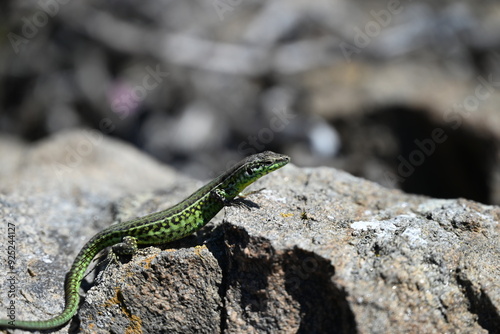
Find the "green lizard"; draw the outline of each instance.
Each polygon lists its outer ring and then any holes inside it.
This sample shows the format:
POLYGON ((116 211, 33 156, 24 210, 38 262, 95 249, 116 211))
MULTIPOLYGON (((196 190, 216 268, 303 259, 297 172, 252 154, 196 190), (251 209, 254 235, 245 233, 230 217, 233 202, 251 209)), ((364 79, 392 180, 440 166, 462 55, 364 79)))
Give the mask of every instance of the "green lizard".
POLYGON ((261 177, 287 164, 291 158, 287 156, 268 151, 247 157, 179 203, 168 209, 139 218, 113 225, 98 233, 87 242, 76 257, 65 281, 65 307, 61 314, 48 320, 34 321, 23 321, 4 319, 0 319, 0 328, 39 330, 52 329, 60 327, 67 323, 77 311, 80 298, 79 293, 80 285, 85 273, 95 256, 107 247, 112 246, 112 251, 121 254, 125 253, 129 254, 134 253, 138 245, 153 245, 164 244, 185 237, 198 230, 209 222, 224 206, 228 205, 249 185, 261 177))

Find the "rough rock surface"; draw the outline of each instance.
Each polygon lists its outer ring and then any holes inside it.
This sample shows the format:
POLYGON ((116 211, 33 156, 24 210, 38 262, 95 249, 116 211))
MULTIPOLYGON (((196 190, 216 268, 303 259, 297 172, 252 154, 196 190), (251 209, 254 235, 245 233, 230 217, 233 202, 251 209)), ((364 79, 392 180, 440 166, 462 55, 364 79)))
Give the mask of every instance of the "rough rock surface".
MULTIPOLYGON (((121 258, 99 274, 92 285, 86 283, 87 296, 74 320, 57 332, 114 333, 221 333, 263 332, 304 333, 495 333, 500 327, 500 226, 500 208, 463 200, 439 200, 401 193, 329 168, 303 169, 290 165, 260 180, 251 189, 266 188, 247 198, 256 204, 251 210, 230 206, 197 235, 168 246, 163 252, 154 247, 143 248, 133 259, 121 258)), ((0 139, 0 153, 7 158, 0 170, 0 209, 2 220, 0 244, 7 245, 7 223, 16 225, 16 316, 20 319, 43 319, 57 314, 62 308, 62 280, 79 248, 96 232, 116 220, 123 220, 167 207, 199 187, 203 183, 185 180, 129 147, 83 130, 60 135, 32 146, 0 139)), ((0 273, 2 319, 8 304, 6 270, 0 273)))
POLYGON ((219 290, 222 279, 222 271, 215 258, 205 246, 197 248, 191 248, 160 252, 158 248, 150 248, 141 252, 129 263, 115 266, 104 273, 101 279, 104 284, 90 290, 80 313, 81 328, 97 333, 162 333, 220 333, 222 302, 222 295, 219 290))

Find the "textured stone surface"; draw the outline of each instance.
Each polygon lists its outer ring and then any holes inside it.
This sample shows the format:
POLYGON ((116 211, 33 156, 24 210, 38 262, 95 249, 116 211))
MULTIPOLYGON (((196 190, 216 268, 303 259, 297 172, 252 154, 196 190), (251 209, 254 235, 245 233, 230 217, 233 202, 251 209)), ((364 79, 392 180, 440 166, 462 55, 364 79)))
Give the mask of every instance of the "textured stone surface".
POLYGON ((105 285, 104 289, 97 286, 88 292, 80 313, 81 327, 99 333, 122 333, 126 332, 133 333, 216 333, 220 332, 222 303, 220 291, 222 272, 215 258, 204 245, 197 248, 190 248, 161 252, 156 248, 150 248, 138 254, 133 261, 122 265, 112 266, 101 276, 101 284, 105 285))
MULTIPOLYGON (((3 158, 0 170, 0 237, 2 269, 0 273, 0 307, 11 301, 15 302, 17 319, 35 320, 48 318, 57 315, 63 308, 63 285, 64 277, 77 253, 90 237, 114 221, 114 202, 126 194, 162 190, 161 194, 156 194, 156 199, 162 199, 161 203, 150 202, 155 208, 171 206, 179 195, 173 195, 180 190, 174 186, 177 177, 179 186, 183 185, 184 179, 131 147, 88 130, 76 130, 70 133, 62 133, 49 139, 28 145, 4 137, 0 139, 0 154, 3 158), (14 269, 16 273, 15 298, 9 298, 6 279, 9 275, 6 270, 8 233, 9 223, 15 226, 14 244, 16 248, 14 269)), ((197 187, 200 183, 186 181, 184 192, 197 187)), ((134 207, 139 215, 148 209, 148 205, 134 207)), ((5 311, 0 311, 0 317, 5 318, 5 311)), ((59 332, 68 332, 67 326, 59 332)))
MULTIPOLYGON (((257 205, 250 210, 230 206, 197 235, 171 245, 164 251, 147 247, 134 256, 109 265, 92 285, 92 274, 84 285, 88 295, 73 321, 58 332, 144 333, 173 332, 237 333, 246 332, 353 333, 437 333, 452 332, 494 333, 500 326, 500 267, 499 208, 465 200, 440 200, 404 194, 329 168, 302 169, 289 165, 258 181, 251 189, 267 188, 247 198, 257 205)), ((31 146, 0 140, 1 154, 18 159, 1 170, 1 208, 2 225, 1 244, 6 245, 6 227, 9 222, 16 224, 17 276, 16 312, 19 319, 45 319, 61 311, 63 300, 62 280, 79 248, 96 232, 116 220, 124 220, 168 207, 199 187, 203 183, 184 180, 126 145, 103 138, 76 164, 63 174, 54 171, 54 162, 64 163, 67 148, 83 142, 82 131, 75 131, 31 146)), ((0 273, 1 290, 0 310, 8 303, 4 271, 0 273)))
POLYGON ((345 332, 380 333, 423 332, 428 333, 461 332, 487 333, 499 328, 500 291, 498 282, 500 251, 498 217, 500 209, 464 200, 438 200, 402 194, 328 168, 304 169, 289 167, 265 182, 270 191, 261 198, 254 198, 262 207, 249 213, 228 209, 226 235, 232 255, 231 260, 238 270, 230 271, 226 307, 228 311, 235 310, 237 320, 231 323, 235 333, 250 328, 259 330, 262 323, 254 320, 271 318, 266 322, 283 324, 293 316, 300 315, 301 322, 291 323, 288 330, 303 332, 345 332), (261 306, 240 313, 242 295, 247 297, 245 304, 261 306), (278 305, 288 299, 285 309, 278 313, 278 305), (263 282, 257 290, 254 282, 263 282), (261 265, 257 270, 253 262, 261 265), (275 286, 281 280, 283 284, 275 286))

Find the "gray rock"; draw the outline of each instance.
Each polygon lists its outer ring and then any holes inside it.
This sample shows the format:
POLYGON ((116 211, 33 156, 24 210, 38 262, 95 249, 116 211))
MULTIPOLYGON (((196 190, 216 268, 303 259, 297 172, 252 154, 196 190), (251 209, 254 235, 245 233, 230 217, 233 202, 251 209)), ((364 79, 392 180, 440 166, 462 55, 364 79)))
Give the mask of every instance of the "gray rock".
MULTIPOLYGON (((108 264, 92 285, 86 283, 87 294, 77 316, 71 323, 56 332, 115 333, 189 333, 293 332, 308 333, 433 333, 456 332, 493 333, 500 328, 500 269, 499 208, 464 200, 440 200, 404 194, 329 168, 302 169, 289 165, 256 182, 251 189, 266 188, 246 199, 256 204, 250 210, 240 207, 228 207, 197 235, 167 246, 163 252, 154 247, 146 247, 133 257, 108 264)), ((107 138, 91 141, 86 132, 76 131, 58 136, 31 146, 0 139, 0 154, 17 158, 0 169, 0 209, 4 227, 0 243, 7 245, 7 223, 16 225, 16 315, 18 319, 46 319, 62 310, 64 276, 77 252, 92 235, 115 220, 124 220, 168 207, 198 188, 202 183, 184 179, 130 147, 107 138), (71 150, 79 151, 83 154, 70 166, 71 150)), ((2 285, 1 310, 7 306, 7 271, 0 273, 2 285)))
POLYGON ((109 270, 105 271, 97 285, 89 291, 79 314, 81 321, 81 328, 97 333, 123 333, 127 332, 148 333, 220 333, 222 302, 222 297, 219 289, 222 279, 222 271, 216 259, 205 246, 161 252, 158 248, 151 247, 134 256, 134 260, 123 265, 110 266, 109 270))
POLYGON ((323 333, 394 333, 495 332, 499 327, 500 290, 498 283, 500 251, 498 217, 499 209, 464 200, 437 200, 403 194, 328 168, 301 169, 290 166, 262 182, 269 190, 254 199, 261 207, 249 213, 229 208, 225 227, 233 270, 229 274, 225 308, 236 317, 229 324, 230 332, 263 331, 269 327, 286 332, 323 333))

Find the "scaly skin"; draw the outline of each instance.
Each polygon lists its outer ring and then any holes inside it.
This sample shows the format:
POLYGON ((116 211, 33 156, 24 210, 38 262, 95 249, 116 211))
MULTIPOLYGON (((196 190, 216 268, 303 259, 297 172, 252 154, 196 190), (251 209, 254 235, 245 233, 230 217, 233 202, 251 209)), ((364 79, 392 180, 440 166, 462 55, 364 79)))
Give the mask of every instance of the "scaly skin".
POLYGON ((114 251, 122 253, 132 253, 140 245, 151 245, 164 244, 187 236, 198 230, 209 222, 223 207, 227 205, 249 185, 261 177, 287 164, 290 160, 288 156, 267 151, 262 153, 249 156, 204 186, 184 200, 171 208, 139 218, 113 225, 98 233, 85 244, 75 259, 65 281, 65 308, 61 314, 51 319, 39 321, 23 321, 4 319, 0 319, 0 328, 36 330, 54 329, 62 326, 68 322, 77 311, 80 297, 79 292, 81 282, 86 271, 94 257, 101 251, 112 245, 114 251))

